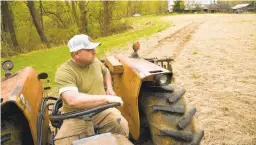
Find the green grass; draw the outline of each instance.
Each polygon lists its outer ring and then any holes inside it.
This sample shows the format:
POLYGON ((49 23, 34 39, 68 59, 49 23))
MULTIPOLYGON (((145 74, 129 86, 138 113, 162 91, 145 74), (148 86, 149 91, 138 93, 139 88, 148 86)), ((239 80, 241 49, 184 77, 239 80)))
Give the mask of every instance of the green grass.
MULTIPOLYGON (((133 24, 138 24, 144 26, 140 29, 130 30, 126 32, 98 39, 94 41, 102 42, 101 46, 97 48, 97 57, 103 58, 104 54, 114 48, 117 48, 139 39, 140 38, 149 36, 155 33, 163 30, 172 25, 171 22, 160 21, 159 19, 163 16, 143 16, 141 17, 127 18, 128 23, 133 24), (149 22, 151 22, 151 25, 145 25, 149 22)), ((38 73, 43 72, 48 73, 51 84, 51 86, 54 86, 54 75, 58 67, 68 59, 70 58, 70 55, 67 46, 60 46, 58 47, 41 50, 15 56, 9 58, 2 58, 2 62, 7 59, 14 61, 15 66, 12 72, 16 72, 24 67, 29 66, 33 67, 38 73)), ((1 76, 3 76, 3 71, 1 71, 1 76)))
POLYGON ((116 47, 120 47, 121 46, 126 45, 131 42, 135 41, 142 37, 146 37, 163 30, 172 25, 170 22, 166 22, 160 21, 158 20, 162 17, 150 16, 146 16, 142 17, 135 17, 126 19, 130 25, 136 24, 142 26, 142 28, 137 30, 130 30, 126 32, 119 34, 114 35, 98 39, 94 41, 98 41, 102 42, 102 44, 97 51, 98 56, 102 56, 106 53, 105 52, 110 50, 116 47), (150 25, 146 25, 149 23, 150 23, 150 25))

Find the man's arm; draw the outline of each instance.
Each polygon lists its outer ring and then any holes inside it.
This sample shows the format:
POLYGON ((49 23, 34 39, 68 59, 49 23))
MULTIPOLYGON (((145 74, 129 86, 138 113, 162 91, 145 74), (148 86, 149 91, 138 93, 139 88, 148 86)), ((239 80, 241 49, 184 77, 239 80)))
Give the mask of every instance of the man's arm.
POLYGON ((106 86, 107 90, 106 91, 107 95, 114 95, 115 97, 116 94, 113 89, 112 84, 112 80, 110 72, 107 70, 106 74, 104 76, 104 82, 106 86))
POLYGON ((66 101, 68 106, 75 108, 82 109, 88 109, 96 107, 102 105, 110 103, 119 103, 123 104, 123 102, 121 98, 117 96, 105 95, 92 95, 76 92, 78 91, 66 91, 61 94, 61 97, 66 101))

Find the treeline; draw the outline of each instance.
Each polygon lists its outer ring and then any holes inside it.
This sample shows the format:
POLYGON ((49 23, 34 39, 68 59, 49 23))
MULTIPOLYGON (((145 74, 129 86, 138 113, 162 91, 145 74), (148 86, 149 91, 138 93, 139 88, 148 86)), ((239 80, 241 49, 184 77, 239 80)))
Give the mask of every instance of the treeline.
POLYGON ((2 21, 1 26, 1 47, 2 57, 8 56, 43 48, 50 48, 50 47, 62 44, 66 44, 68 39, 74 35, 80 33, 85 33, 90 35, 94 38, 102 37, 121 32, 130 28, 124 18, 131 17, 136 13, 139 13, 143 15, 154 14, 162 14, 167 12, 167 1, 92 1, 16 1, 1 1, 1 17, 2 21))

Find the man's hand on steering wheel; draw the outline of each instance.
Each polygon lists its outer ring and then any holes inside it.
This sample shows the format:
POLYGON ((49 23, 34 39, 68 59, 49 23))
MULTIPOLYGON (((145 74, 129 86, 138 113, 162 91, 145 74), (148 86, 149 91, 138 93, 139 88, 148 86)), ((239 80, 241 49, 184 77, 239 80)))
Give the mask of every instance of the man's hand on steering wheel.
POLYGON ((122 97, 110 95, 107 95, 106 100, 107 98, 107 103, 111 104, 114 103, 120 103, 122 107, 123 103, 123 102, 121 98, 122 97))

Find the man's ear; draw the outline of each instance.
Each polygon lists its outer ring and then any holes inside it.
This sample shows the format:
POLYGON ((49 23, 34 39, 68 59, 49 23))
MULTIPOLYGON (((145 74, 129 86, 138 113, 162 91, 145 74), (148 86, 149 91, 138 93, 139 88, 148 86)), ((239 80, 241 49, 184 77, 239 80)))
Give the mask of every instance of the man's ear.
POLYGON ((75 51, 77 52, 74 52, 74 56, 75 58, 79 58, 79 51, 75 51))

